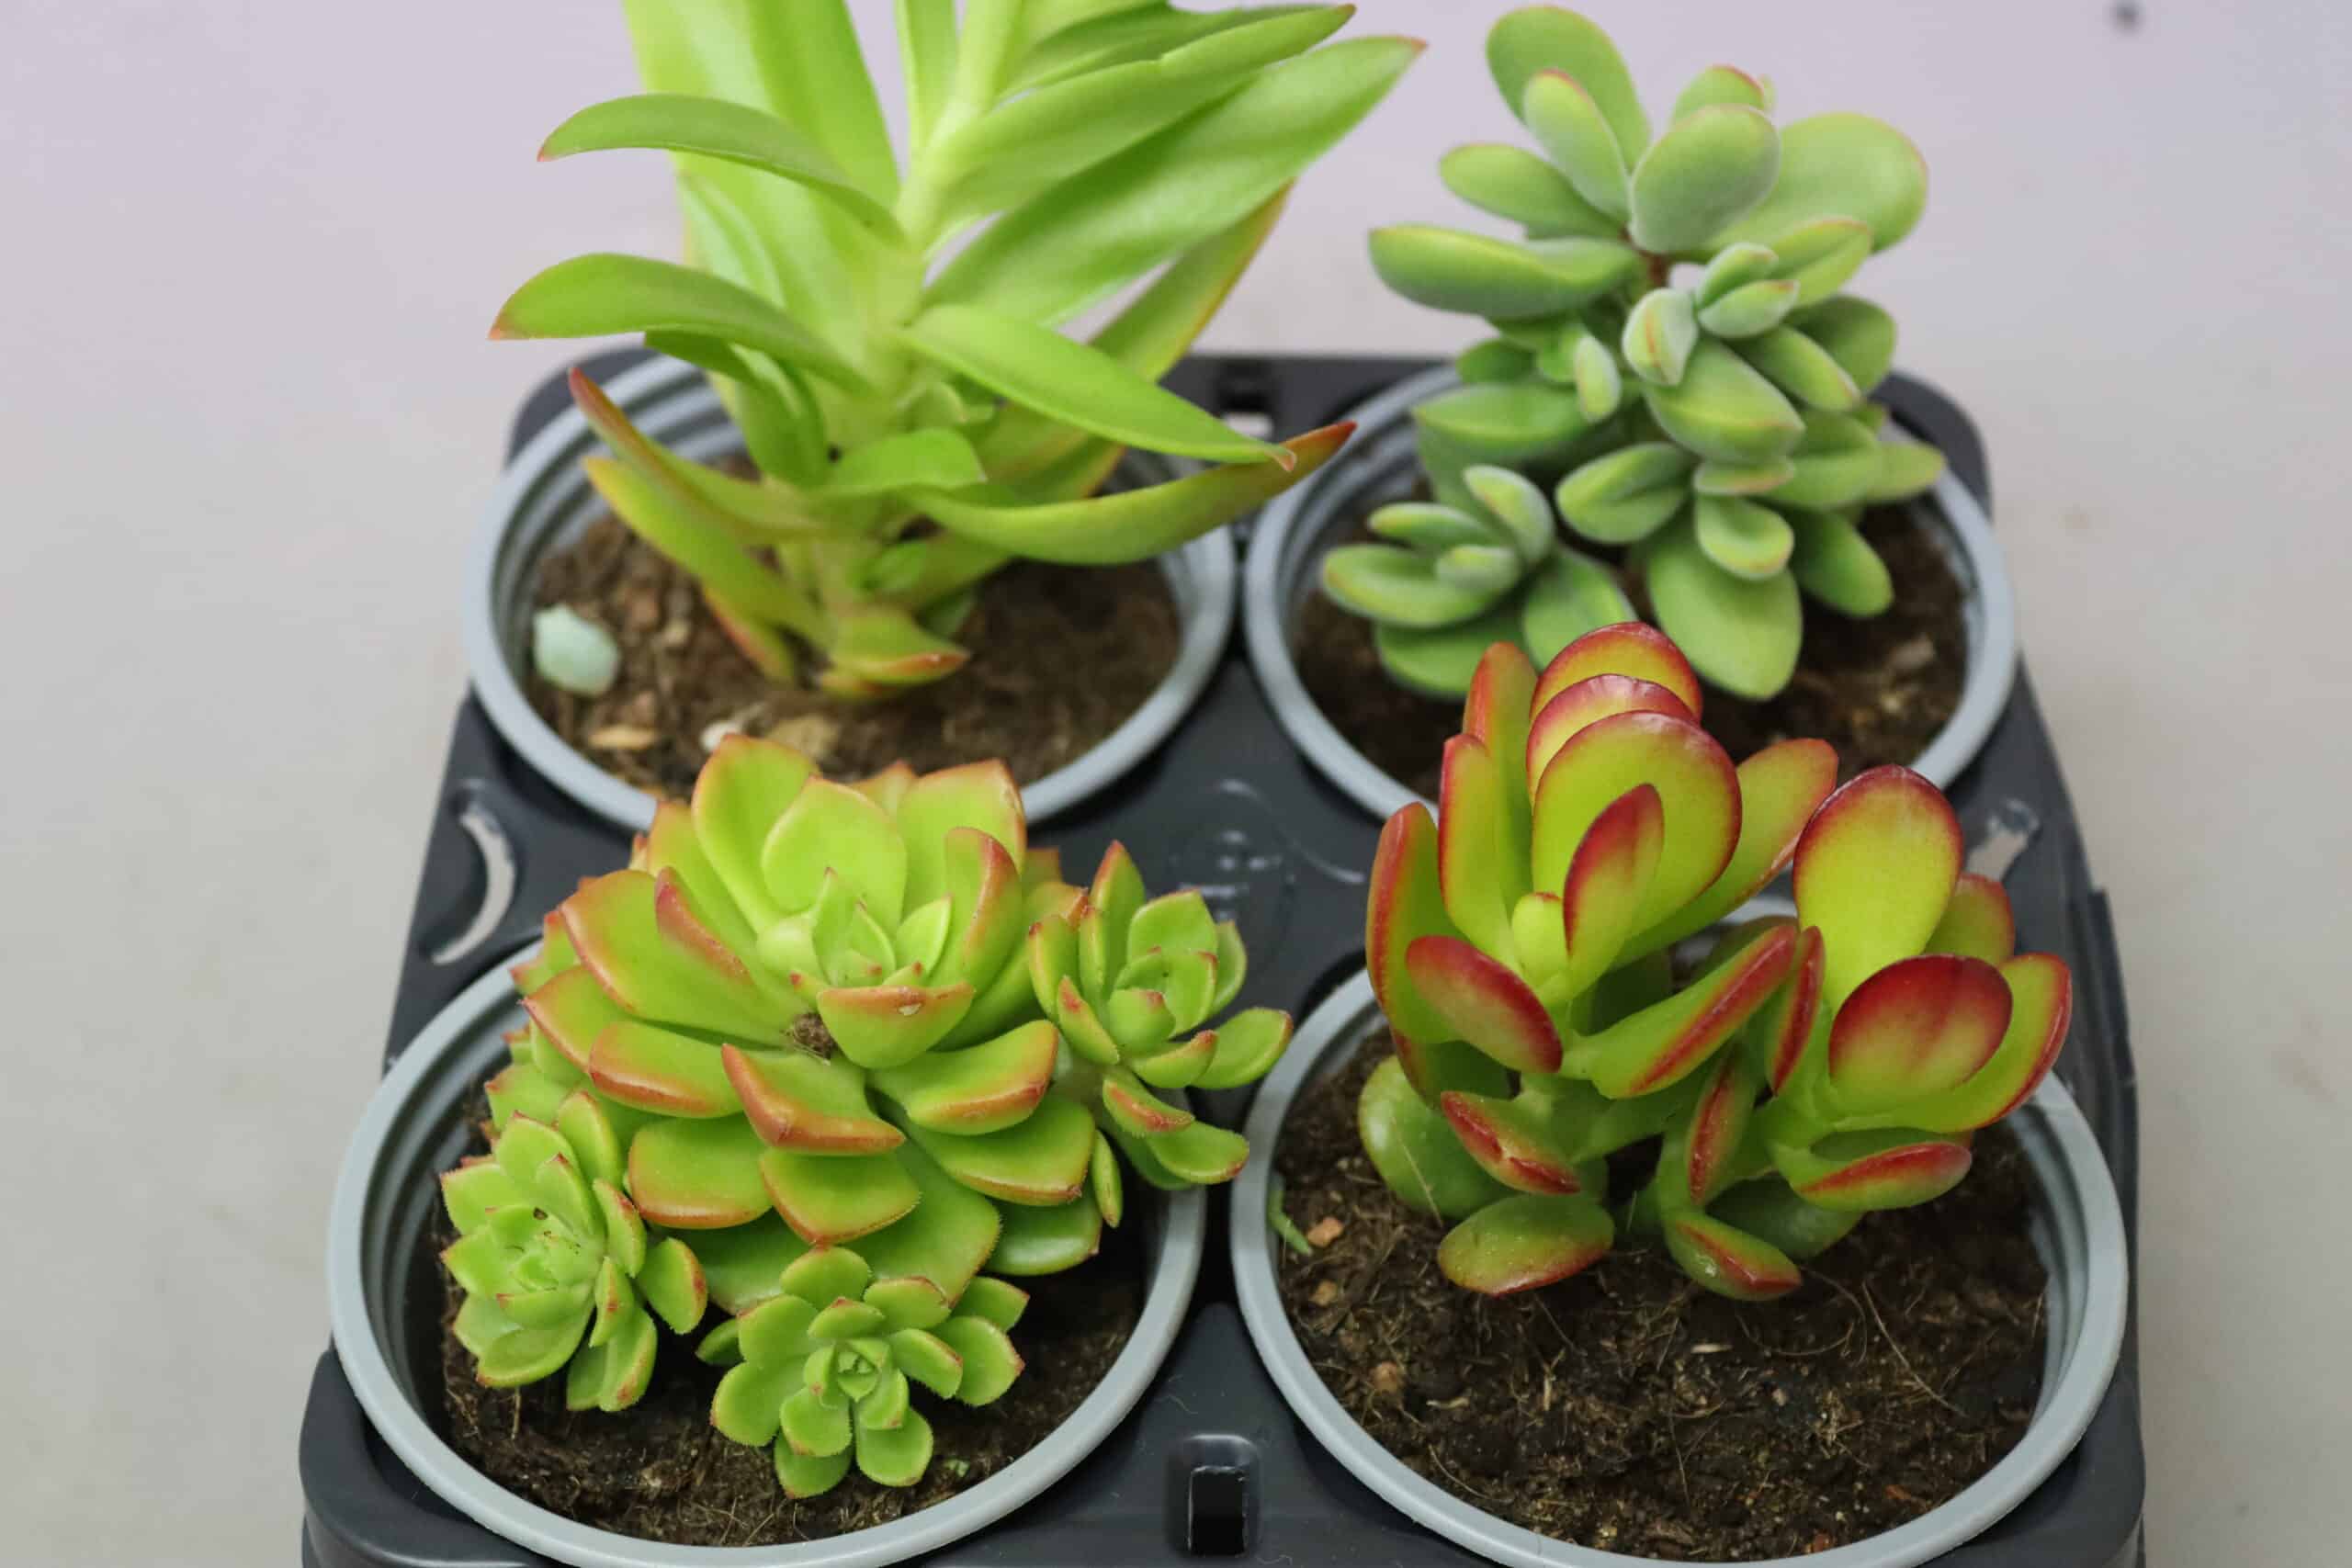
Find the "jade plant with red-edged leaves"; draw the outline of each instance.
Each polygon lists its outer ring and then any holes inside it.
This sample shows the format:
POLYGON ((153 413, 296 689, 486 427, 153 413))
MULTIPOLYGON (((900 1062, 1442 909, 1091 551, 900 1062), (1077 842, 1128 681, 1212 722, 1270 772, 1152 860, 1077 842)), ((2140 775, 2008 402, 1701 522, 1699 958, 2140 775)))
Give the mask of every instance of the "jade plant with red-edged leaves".
POLYGON ((1003 1334, 1018 1314, 1018 1292, 979 1274, 1047 1275, 1084 1263, 1125 1213, 1123 1166, 1163 1190, 1231 1179, 1249 1154, 1240 1136, 1196 1118, 1171 1090, 1238 1087, 1265 1074, 1290 1042, 1290 1017, 1266 1008, 1225 1014, 1245 977, 1242 943, 1194 890, 1150 897, 1127 851, 1114 843, 1087 889, 1061 883, 1057 854, 1030 848, 1019 792, 1001 762, 917 774, 901 765, 854 786, 825 780, 808 758, 783 745, 734 735, 707 761, 688 801, 662 805, 627 868, 587 881, 546 919, 541 949, 514 972, 529 1023, 511 1042, 514 1060, 490 1083, 495 1156, 451 1176, 450 1210, 467 1234, 449 1261, 470 1263, 521 1193, 565 1223, 514 1226, 522 1258, 458 1276, 469 1293, 483 1374, 510 1383, 552 1373, 588 1341, 572 1374, 573 1402, 619 1405, 641 1392, 653 1338, 632 1287, 679 1333, 695 1327, 706 1296, 735 1319, 704 1342, 705 1359, 740 1361, 721 1388, 713 1420, 739 1441, 775 1442, 779 1479, 797 1495, 838 1482, 852 1454, 870 1480, 910 1484, 929 1460, 928 1427, 908 1413, 907 1381, 976 1404, 1001 1395, 1021 1366, 1003 1334), (486 1333, 493 1310, 539 1338, 505 1346, 486 1333), (509 1279, 562 1298, 526 1313, 509 1279))
POLYGON ((1908 769, 1880 767, 1837 789, 1835 753, 1817 739, 1778 742, 1736 765, 1699 724, 1701 686, 1672 641, 1637 622, 1589 632, 1538 672, 1515 645, 1495 644, 1477 668, 1460 734, 1447 745, 1438 817, 1416 802, 1385 824, 1374 869, 1365 940, 1371 979, 1396 1045, 1362 1091, 1358 1126, 1374 1166, 1403 1202, 1455 1224, 1439 1247, 1440 1268, 1456 1285, 1497 1295, 1566 1279, 1609 1251, 1623 1220, 1663 1243, 1692 1280, 1737 1300, 1770 1298, 1800 1283, 1799 1264, 1846 1235, 1863 1213, 1925 1202, 1951 1189, 1970 1168, 1970 1134, 2015 1110, 2047 1074, 2067 1033, 2071 978, 2057 958, 2015 952, 2011 913, 1999 884, 1962 871, 1962 834, 1942 794, 1908 769), (1686 950, 1792 864, 1796 915, 1733 924, 1693 963, 1686 950), (1612 1209, 1605 1156, 1655 1141, 1658 1159, 1636 1195, 1612 1209))

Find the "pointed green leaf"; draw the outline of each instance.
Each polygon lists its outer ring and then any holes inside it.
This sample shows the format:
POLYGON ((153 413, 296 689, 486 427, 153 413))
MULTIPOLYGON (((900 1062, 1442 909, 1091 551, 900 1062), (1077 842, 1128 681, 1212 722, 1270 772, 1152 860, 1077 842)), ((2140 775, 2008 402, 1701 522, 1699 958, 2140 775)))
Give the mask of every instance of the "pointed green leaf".
POLYGON ((995 488, 957 493, 918 490, 908 498, 941 525, 1013 553, 1063 564, 1107 564, 1147 558, 1241 516, 1315 472, 1344 442, 1353 427, 1340 424, 1285 442, 1295 463, 1252 462, 1214 468, 1178 480, 1084 500, 1027 504, 995 488))
POLYGON ((491 331, 492 338, 581 338, 641 333, 676 333, 706 335, 762 352, 856 392, 868 389, 863 378, 788 315, 758 295, 707 272, 673 263, 602 252, 572 258, 543 270, 518 288, 502 308, 491 331))
POLYGON ((1672 439, 1701 458, 1736 463, 1754 463, 1786 455, 1803 435, 1804 423, 1786 398, 1766 378, 1730 348, 1712 339, 1701 338, 1693 346, 1680 379, 1671 387, 1645 380, 1641 389, 1650 412, 1672 439))

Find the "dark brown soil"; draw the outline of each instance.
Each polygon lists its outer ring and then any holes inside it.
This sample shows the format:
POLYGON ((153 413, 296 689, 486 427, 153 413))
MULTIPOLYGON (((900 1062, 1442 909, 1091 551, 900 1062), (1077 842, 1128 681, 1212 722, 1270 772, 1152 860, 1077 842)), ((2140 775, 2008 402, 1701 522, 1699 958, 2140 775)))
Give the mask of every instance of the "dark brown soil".
MULTIPOLYGON (((462 1293, 447 1280, 442 1341, 442 1431, 458 1451, 507 1490, 580 1522, 641 1539, 692 1545, 748 1546, 826 1538, 876 1526, 944 1500, 996 1473, 1037 1445, 1092 1392, 1126 1343, 1142 1311, 1145 1260, 1130 1228, 1106 1232, 1101 1256, 1071 1273, 1019 1281, 1032 1299, 1012 1336, 1026 1367, 1004 1397, 981 1409, 920 1393, 917 1402, 934 1432, 934 1459, 923 1477, 910 1489, 881 1488, 853 1470, 839 1485, 820 1497, 796 1503, 781 1492, 769 1447, 744 1447, 724 1438, 709 1424, 709 1403, 723 1370, 702 1363, 691 1353, 700 1336, 662 1333, 655 1373, 645 1398, 621 1414, 566 1411, 561 1374, 520 1390, 491 1390, 477 1383, 471 1357, 449 1332, 462 1293)), ((715 1307, 702 1331, 720 1320, 715 1307)))
POLYGON ((1365 1429, 1423 1476, 1486 1510, 1555 1538, 1637 1557, 1736 1562, 1818 1551, 1894 1528, 1951 1498, 2008 1452, 2025 1430, 2040 1391, 2046 1275, 2026 1235, 2030 1179, 2016 1140, 1997 1126, 1979 1136, 1974 1170, 1952 1195, 1920 1208, 1874 1215, 1808 1268, 1805 1286, 1773 1303, 1736 1304, 1694 1286, 1661 1251, 1620 1248, 1575 1279, 1524 1295, 1489 1300, 1450 1286, 1434 1266, 1442 1227, 1392 1200, 1361 1152, 1353 1118, 1358 1089, 1385 1050, 1368 1048, 1295 1111, 1277 1150, 1287 1213, 1304 1231, 1335 1219, 1340 1231, 1307 1258, 1283 1250, 1280 1289, 1306 1351, 1328 1386, 1365 1429))
MULTIPOLYGON (((1864 529, 1890 569, 1895 593, 1894 607, 1874 619, 1850 620, 1807 600, 1800 664, 1788 688, 1769 702, 1748 702, 1709 689, 1702 720, 1736 761, 1778 739, 1801 737, 1827 739, 1838 749, 1843 779, 1880 764, 1914 762, 1957 708, 1966 664, 1962 589, 1929 530, 1905 510, 1886 508, 1866 516, 1864 529)), ((1303 681, 1329 719, 1374 763, 1426 797, 1436 797, 1442 746, 1459 728, 1460 704, 1425 698, 1396 686, 1380 667, 1369 623, 1344 613, 1317 592, 1301 609, 1291 642, 1303 681)))
POLYGON ((1174 664, 1182 634, 1165 577, 1151 564, 1085 569, 1018 561, 989 579, 958 641, 975 652, 971 661, 945 680, 878 703, 846 702, 814 689, 770 683, 734 648, 705 608, 691 579, 608 516, 542 565, 538 606, 563 604, 612 631, 623 650, 619 678, 604 696, 585 700, 526 675, 531 702, 564 739, 617 777, 665 798, 684 796, 707 756, 701 737, 720 723, 796 745, 837 777, 864 777, 903 759, 919 771, 1001 757, 1023 784, 1043 777, 1102 740, 1145 701, 1174 664))

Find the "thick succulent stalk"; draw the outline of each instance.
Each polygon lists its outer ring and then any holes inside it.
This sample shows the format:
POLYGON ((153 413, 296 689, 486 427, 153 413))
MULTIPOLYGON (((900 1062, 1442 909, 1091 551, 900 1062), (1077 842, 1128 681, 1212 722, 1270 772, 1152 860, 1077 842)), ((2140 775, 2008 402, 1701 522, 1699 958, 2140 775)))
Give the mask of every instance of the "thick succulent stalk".
MULTIPOLYGON (((1498 464, 1550 484, 1569 532, 1595 545, 1625 548, 1657 619, 1709 682, 1746 698, 1770 697, 1791 679, 1802 635, 1801 594, 1849 617, 1880 615, 1893 600, 1888 571, 1857 525, 1865 506, 1920 493, 1942 472, 1932 448, 1882 439, 1883 412, 1866 400, 1892 367, 1895 323, 1880 307, 1839 292, 1869 256, 1904 239, 1924 210, 1927 177, 1917 150, 1895 130, 1860 114, 1822 114, 1776 130, 1770 84, 1724 65, 1691 82, 1656 134, 1613 43, 1576 13, 1544 6, 1506 15, 1490 32, 1487 53, 1498 90, 1542 151, 1477 144, 1448 152, 1440 171, 1455 196, 1524 228, 1521 242, 1419 223, 1373 232, 1370 255, 1384 282, 1418 304, 1486 318, 1497 333, 1459 356, 1464 387, 1416 410, 1424 468, 1440 501, 1456 508, 1468 465, 1498 464)), ((1486 641, 1392 630, 1396 619, 1340 582, 1331 596, 1377 622, 1392 674, 1418 689, 1463 692, 1486 641)), ((1541 626, 1492 615, 1476 625, 1546 660, 1556 649, 1541 626)))
POLYGON ((633 0, 627 6, 645 92, 583 109, 548 136, 542 159, 611 150, 662 150, 676 160, 689 265, 608 254, 572 258, 530 278, 500 310, 493 337, 594 337, 627 333, 710 372, 761 473, 750 481, 681 457, 643 435, 595 387, 575 377, 574 399, 610 449, 588 472, 617 516, 701 583, 715 617, 751 661, 775 681, 798 679, 803 653, 819 655, 818 682, 842 696, 875 697, 945 676, 971 657, 956 637, 981 581, 1015 556, 1083 564, 1146 559, 1243 514, 1313 471, 1347 436, 1337 425, 1275 445, 1244 435, 1159 386, 1256 254, 1296 176, 1379 101, 1419 45, 1381 37, 1322 45, 1352 14, 1346 5, 1199 13, 1088 4, 1043 7, 903 7, 899 24, 912 125, 903 156, 891 144, 843 0, 713 0, 692 7, 633 0), (1095 495, 1130 446, 1219 465, 1167 484, 1095 495), (1087 343, 1060 333, 1060 321, 1149 278, 1087 343))
POLYGON ((2044 954, 2015 955, 2007 900, 1996 884, 1962 874, 1960 829, 1941 795, 1907 769, 1876 769, 1833 794, 1837 761, 1820 741, 1781 741, 1736 766, 1699 725, 1701 684, 1672 642, 1630 622, 1580 637, 1538 673, 1513 644, 1496 644, 1481 662, 1444 764, 1439 818, 1408 806, 1383 829, 1367 909, 1366 959, 1396 1048, 1363 1090, 1358 1121, 1369 1157, 1400 1200, 1455 1224, 1440 1247, 1440 1267, 1456 1284, 1496 1294, 1566 1279, 1606 1252, 1616 1235, 1604 1156, 1657 1139, 1659 1161, 1629 1213, 1710 1290, 1750 1300, 1794 1288, 1799 1260, 1837 1240, 1860 1212, 1928 1201, 1965 1175, 1968 1133, 2017 1107, 2048 1070, 2066 1033, 2065 966, 2044 954), (1732 927, 1696 964, 1679 970, 1674 950, 1721 921, 1793 863, 1798 916, 1732 927))

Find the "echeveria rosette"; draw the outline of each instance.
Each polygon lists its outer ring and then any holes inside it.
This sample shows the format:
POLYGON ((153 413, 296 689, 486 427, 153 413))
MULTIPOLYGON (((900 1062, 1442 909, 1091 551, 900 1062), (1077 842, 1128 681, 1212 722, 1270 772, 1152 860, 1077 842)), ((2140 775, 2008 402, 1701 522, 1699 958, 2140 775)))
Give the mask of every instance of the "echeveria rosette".
POLYGON ((811 652, 827 690, 868 698, 946 676, 970 657, 956 638, 981 581, 1014 556, 1088 565, 1146 558, 1245 513, 1311 472, 1346 439, 1340 425, 1273 445, 1246 436, 1157 384, 1215 313, 1276 221, 1291 183, 1378 102, 1420 46, 1394 37, 1326 42, 1351 17, 1351 6, 1182 11, 1163 4, 1074 4, 902 6, 899 23, 910 123, 894 147, 844 1, 628 0, 643 93, 582 109, 548 136, 542 159, 627 148, 671 152, 678 173, 688 265, 602 254, 562 261, 525 283, 498 314, 495 337, 600 337, 627 332, 710 373, 760 473, 749 479, 680 457, 642 434, 585 376, 573 376, 574 399, 611 451, 585 464, 595 488, 642 539, 696 578, 718 623, 764 674, 790 682, 811 652), (1156 487, 1095 496, 1129 446, 1218 465, 1156 487), (1126 303, 1084 343, 1062 334, 1060 323, 1138 284, 1126 303))
POLYGON ((1551 504, 1540 488, 1510 468, 1475 463, 1461 472, 1462 501, 1399 502, 1379 508, 1366 523, 1385 542, 1340 546, 1323 556, 1320 580, 1326 595, 1342 608, 1374 623, 1374 645, 1385 671, 1400 684, 1435 696, 1462 696, 1486 649, 1497 640, 1514 641, 1545 660, 1586 631, 1634 617, 1635 612, 1608 565, 1564 545, 1551 504))
POLYGON ((706 1283, 694 1252, 675 1238, 652 1238, 624 1188, 620 1136, 594 1095, 579 1089, 560 1101, 552 1124, 510 1111, 503 1117, 489 1156, 470 1158, 442 1177, 445 1207, 460 1237, 444 1251, 443 1261, 464 1292, 453 1332, 477 1362, 477 1376, 489 1387, 520 1387, 568 1368, 566 1395, 570 1408, 619 1411, 641 1398, 650 1378, 656 1352, 655 1315, 679 1334, 694 1328, 706 1310, 706 1283))
POLYGON ((714 1395, 710 1419, 722 1436, 752 1447, 773 1443, 776 1474, 786 1495, 801 1499, 827 1492, 842 1479, 854 1459, 861 1473, 878 1484, 903 1488, 919 1481, 933 1459, 933 1430, 911 1398, 915 1386, 978 1406, 992 1403, 1009 1389, 1024 1367, 1008 1335, 1027 1304, 1025 1293, 1001 1280, 974 1278, 952 1296, 925 1278, 879 1277, 856 1249, 832 1247, 808 1250, 780 1269, 774 1292, 707 1335, 696 1352, 706 1361, 729 1366, 714 1395))
POLYGON ((1848 616, 1876 615, 1892 601, 1887 570, 1855 525, 1864 505, 1918 493, 1935 480, 1943 461, 1930 447, 1881 440, 1882 413, 1866 400, 1892 366, 1895 324, 1881 308, 1839 291, 1870 255, 1904 239, 1924 211, 1927 179, 1917 149, 1894 129, 1861 114, 1826 114, 1775 128, 1770 83, 1722 65, 1700 73, 1656 133, 1613 42, 1586 17, 1549 6, 1506 15, 1488 36, 1489 62, 1499 91, 1542 150, 1475 144, 1447 153, 1440 172, 1457 197, 1523 227, 1522 241, 1414 223, 1374 231, 1373 262, 1391 288, 1426 306, 1484 316, 1498 332, 1457 361, 1466 386, 1417 409, 1424 466, 1442 496, 1464 462, 1498 462, 1560 484, 1555 499, 1570 530, 1594 543, 1628 547, 1657 617, 1708 682, 1746 698, 1777 694, 1792 675, 1802 632, 1801 593, 1848 616), (1679 264, 1704 265, 1695 279, 1676 283, 1679 264))
POLYGON ((1970 1168, 1970 1134, 2019 1107, 2047 1075, 2064 1043, 2071 1016, 2071 976, 2061 959, 2016 950, 2013 916, 1999 883, 1962 870, 1962 834, 1947 801, 1925 778, 1897 766, 1864 773, 1829 798, 1807 827, 1794 854, 1795 920, 1766 921, 1725 934, 1717 956, 1732 954, 1770 931, 1794 933, 1798 959, 1781 994, 1745 1035, 1745 1049, 1721 1057, 1702 1093, 1667 1134, 1657 1173, 1636 1206, 1636 1218, 1659 1230, 1682 1268, 1711 1289, 1739 1299, 1760 1299, 1795 1287, 1800 1261, 1841 1237, 1863 1213, 1923 1203, 1952 1189, 1970 1168))
MULTIPOLYGON (((1250 1151, 1243 1138, 1160 1098, 1154 1089, 1235 1089, 1258 1080, 1280 1059, 1292 1036, 1292 1018, 1275 1009, 1250 1008, 1209 1027, 1239 993, 1246 973, 1246 954, 1234 924, 1216 920, 1200 893, 1190 889, 1152 898, 1125 848, 1114 840, 1085 893, 1041 917, 1028 933, 1028 968, 1035 1000, 1060 1032, 1067 1049, 1057 1087, 1086 1105, 1101 1129, 1148 1182, 1162 1190, 1224 1182, 1237 1176, 1250 1151)), ((1114 1220, 1119 1201, 1116 1166, 1106 1159, 1091 1197, 1114 1220)))
POLYGON ((1386 1182, 1408 1204, 1457 1223, 1440 1247, 1440 1268, 1457 1284, 1495 1294, 1550 1282, 1589 1266, 1614 1239, 1600 1160, 1613 1151, 1664 1134, 1708 1063, 1782 987, 1797 955, 1794 933, 1767 934, 1706 974, 1676 985, 1667 950, 1736 908, 1787 865, 1807 820, 1835 784, 1835 755, 1820 741, 1781 741, 1736 766, 1699 724, 1701 684, 1668 638, 1636 622, 1579 637, 1539 673, 1514 645, 1489 649, 1465 703, 1463 732, 1446 747, 1438 818, 1416 803, 1390 818, 1380 840, 1367 909, 1366 962, 1397 1052, 1368 1082, 1358 1111, 1366 1149, 1386 1182))
MULTIPOLYGON (((858 1245, 879 1271, 923 1274, 951 1294, 986 1261, 1004 1274, 1046 1274, 1084 1262, 1121 1214, 1120 1172, 1112 1137, 1102 1130, 1106 1070, 1071 1049, 1037 998, 1031 928, 1066 918, 1084 896, 1059 882, 1057 855, 1029 850, 1019 793, 1001 763, 973 764, 919 776, 901 765, 854 787, 829 782, 790 748, 739 736, 726 739, 700 773, 690 801, 662 806, 629 869, 588 881, 551 916, 541 954, 516 973, 531 1021, 515 1081, 500 1089, 520 1103, 544 1097, 539 1079, 568 1073, 638 1119, 627 1142, 628 1191, 649 1221, 695 1235, 707 1264, 719 1247, 782 1267, 775 1247, 858 1245)), ((1239 984, 1239 942, 1208 920, 1196 895, 1149 903, 1169 934, 1148 942, 1123 931, 1114 976, 1135 990, 1149 976, 1147 948, 1206 932, 1217 973, 1239 984)), ((1197 1081, 1216 1083, 1269 1042, 1250 1013, 1197 1081)), ((1133 1027, 1125 1003, 1103 1010, 1133 1027)), ((1208 1129, 1177 1147, 1207 1144, 1208 1129)))

